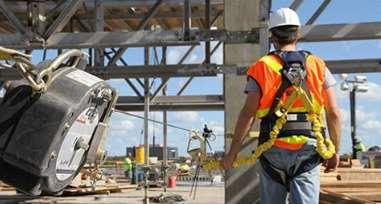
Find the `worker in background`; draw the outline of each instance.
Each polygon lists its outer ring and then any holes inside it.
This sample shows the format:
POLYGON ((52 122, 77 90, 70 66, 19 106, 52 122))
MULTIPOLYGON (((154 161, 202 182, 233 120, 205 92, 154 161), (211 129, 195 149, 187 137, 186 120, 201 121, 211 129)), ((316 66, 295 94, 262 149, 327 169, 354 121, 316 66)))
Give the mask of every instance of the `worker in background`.
POLYGON ((133 163, 132 165, 132 156, 130 152, 128 152, 127 156, 124 161, 123 164, 124 172, 125 176, 127 179, 131 179, 132 167, 133 163))
POLYGON ((179 168, 179 175, 190 175, 190 169, 192 164, 190 159, 188 159, 184 162, 186 163, 181 164, 179 168))
POLYGON ((355 149, 356 158, 359 159, 361 159, 362 153, 366 151, 366 147, 362 142, 360 139, 357 139, 355 143, 354 149, 355 149))
MULTIPOLYGON (((267 141, 274 121, 272 118, 266 117, 273 108, 274 101, 283 102, 287 99, 290 88, 283 91, 280 95, 276 94, 285 80, 286 72, 291 69, 282 70, 285 66, 285 56, 288 67, 292 57, 297 58, 303 56, 304 64, 303 64, 306 75, 303 80, 304 87, 312 98, 314 106, 318 107, 321 113, 320 119, 326 117, 329 135, 336 149, 336 154, 324 162, 326 172, 335 170, 339 163, 339 149, 341 129, 341 122, 339 109, 336 104, 336 99, 334 90, 335 80, 323 61, 318 57, 305 51, 297 51, 296 45, 300 36, 299 29, 301 25, 297 14, 289 8, 281 8, 270 15, 269 28, 272 42, 276 51, 268 54, 249 67, 248 72, 248 79, 245 90, 247 97, 238 119, 229 152, 223 159, 221 163, 225 169, 231 169, 244 140, 250 130, 256 117, 262 119, 259 140, 259 145, 267 141)), ((260 204, 287 203, 286 199, 293 204, 297 203, 314 204, 319 203, 319 191, 320 185, 319 178, 321 158, 316 149, 316 139, 312 130, 311 123, 307 120, 306 109, 301 101, 296 101, 288 114, 286 123, 271 148, 262 154, 259 160, 260 168, 259 172, 260 178, 260 204)))

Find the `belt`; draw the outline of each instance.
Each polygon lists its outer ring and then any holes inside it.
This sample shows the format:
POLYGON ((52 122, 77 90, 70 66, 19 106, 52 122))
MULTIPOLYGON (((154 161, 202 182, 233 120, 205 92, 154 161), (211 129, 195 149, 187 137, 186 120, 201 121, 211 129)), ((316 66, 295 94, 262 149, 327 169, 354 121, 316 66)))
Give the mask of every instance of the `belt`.
POLYGON ((287 122, 283 127, 281 130, 306 130, 306 129, 308 130, 312 130, 312 126, 311 122, 287 122))
MULTIPOLYGON (((279 133, 277 137, 281 138, 298 135, 302 135, 311 138, 316 138, 316 137, 312 129, 312 125, 310 121, 308 121, 307 117, 307 113, 289 113, 287 116, 287 121, 282 128, 279 133)), ((273 127, 276 120, 276 118, 268 117, 264 117, 266 118, 263 118, 260 125, 260 129, 259 142, 261 144, 269 139, 269 134, 271 131, 273 127)), ((324 137, 325 133, 325 132, 323 128, 322 132, 324 137)))

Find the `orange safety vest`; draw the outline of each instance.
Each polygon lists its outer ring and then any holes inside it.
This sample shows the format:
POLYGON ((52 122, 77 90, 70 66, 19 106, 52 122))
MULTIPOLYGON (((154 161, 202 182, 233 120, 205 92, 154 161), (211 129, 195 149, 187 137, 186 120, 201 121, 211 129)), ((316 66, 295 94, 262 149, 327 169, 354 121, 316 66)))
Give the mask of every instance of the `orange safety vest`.
MULTIPOLYGON (((260 99, 258 109, 256 114, 257 118, 262 118, 266 116, 273 102, 276 93, 282 81, 281 71, 283 67, 282 61, 278 55, 274 54, 270 54, 261 58, 248 69, 247 75, 255 80, 258 84, 261 90, 262 95, 260 99)), ((324 109, 325 99, 325 91, 324 87, 326 66, 323 60, 313 55, 308 55, 306 59, 305 64, 307 74, 306 79, 306 83, 312 98, 313 108, 315 113, 322 115, 324 109)), ((307 141, 308 137, 301 135, 292 136, 281 138, 277 138, 274 145, 285 149, 294 150, 300 149, 307 141)), ((300 99, 297 99, 289 112, 294 113, 303 112, 307 112, 300 99)), ((280 102, 285 102, 290 94, 290 91, 294 88, 290 87, 284 92, 280 102)))

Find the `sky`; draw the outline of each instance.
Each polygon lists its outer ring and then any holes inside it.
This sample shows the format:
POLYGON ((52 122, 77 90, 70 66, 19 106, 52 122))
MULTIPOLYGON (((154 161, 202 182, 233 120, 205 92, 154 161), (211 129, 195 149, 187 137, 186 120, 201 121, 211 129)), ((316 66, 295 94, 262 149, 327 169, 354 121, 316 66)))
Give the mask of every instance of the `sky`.
MULTIPOLYGON (((381 87, 381 76, 378 72, 368 74, 361 74, 368 77, 369 89, 368 93, 359 93, 357 99, 357 114, 358 134, 366 146, 381 145, 381 105, 381 94, 377 94, 381 87)), ((315 23, 316 24, 351 23, 380 21, 381 1, 367 0, 338 0, 332 1, 315 23)), ((381 50, 381 40, 363 40, 359 41, 324 42, 320 43, 300 43, 297 48, 308 50, 326 60, 343 59, 380 58, 381 50)), ((143 144, 143 120, 119 113, 114 113, 111 120, 106 149, 110 155, 124 155, 128 146, 143 144)), ((217 133, 217 139, 212 143, 213 151, 224 150, 224 113, 220 111, 211 111, 197 112, 193 111, 175 112, 169 111, 168 116, 168 123, 189 129, 202 130, 205 123, 217 133)), ((185 91, 183 95, 195 95, 222 94, 222 88, 223 80, 221 75, 214 77, 196 77, 185 91)), ((337 81, 336 92, 343 119, 343 124, 341 153, 351 152, 351 146, 349 122, 349 93, 340 90, 340 76, 334 75, 337 81)), ((178 146, 180 155, 185 155, 188 136, 188 132, 168 127, 168 146, 178 146)), ((298 10, 302 23, 306 22, 323 0, 305 1, 298 10)), ((129 48, 124 56, 130 66, 143 64, 143 50, 139 48, 129 48)), ((169 48, 167 58, 169 64, 176 64, 189 47, 169 48)), ((109 84, 118 90, 120 95, 135 95, 123 80, 108 80, 109 84)), ((162 144, 162 124, 149 123, 149 134, 152 142, 152 136, 156 137, 156 143, 162 144)), ((168 89, 168 95, 174 95, 185 82, 187 78, 178 78, 169 80, 168 89)), ((184 63, 201 63, 203 59, 203 45, 197 47, 184 63)), ((292 1, 288 0, 273 1, 272 10, 291 5, 292 1)), ((212 58, 212 62, 221 64, 223 59, 222 45, 212 58)), ((163 115, 159 112, 150 113, 150 118, 161 121, 163 115)), ((157 87, 160 83, 160 79, 155 79, 152 87, 157 87)), ((36 62, 42 56, 36 53, 33 58, 36 62)))

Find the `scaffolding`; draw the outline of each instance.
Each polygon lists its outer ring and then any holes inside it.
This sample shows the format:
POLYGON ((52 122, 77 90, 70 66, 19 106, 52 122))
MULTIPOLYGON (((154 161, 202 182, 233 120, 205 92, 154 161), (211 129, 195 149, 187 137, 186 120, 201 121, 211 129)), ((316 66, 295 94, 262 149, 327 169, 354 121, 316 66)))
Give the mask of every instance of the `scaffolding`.
MULTIPOLYGON (((195 78, 225 74, 224 86, 227 86, 227 81, 244 76, 246 67, 250 66, 249 62, 217 64, 210 61, 218 48, 229 49, 229 45, 259 45, 260 53, 265 53, 270 49, 266 25, 271 6, 271 0, 259 0, 253 1, 258 8, 259 17, 254 26, 240 30, 227 28, 225 20, 227 3, 222 0, 0 0, 0 46, 24 50, 29 54, 34 50, 42 50, 45 58, 47 52, 59 54, 66 49, 85 49, 89 55, 89 62, 85 70, 103 79, 124 79, 133 94, 121 96, 117 104, 117 109, 125 111, 145 111, 145 144, 148 148, 148 112, 153 111, 226 110, 225 92, 208 95, 184 95, 184 93, 195 78), (141 65, 129 65, 130 60, 125 53, 131 48, 143 48, 144 61, 141 65), (176 64, 167 64, 168 48, 180 47, 188 49, 176 64), (186 81, 175 94, 169 95, 165 91, 171 78, 186 77, 186 81), (198 46, 202 46, 204 59, 199 64, 189 64, 185 63, 198 46), (153 78, 160 79, 160 84, 155 89, 148 86, 153 78)), ((316 21, 331 1, 323 0, 301 29, 301 42, 346 41, 352 40, 381 39, 381 22, 376 22, 316 25, 316 21)), ((333 73, 381 72, 381 59, 349 59, 327 61, 327 65, 333 73)), ((0 69, 0 81, 19 79, 19 75, 13 69, 0 69)), ((294 0, 290 7, 297 10, 304 0, 294 0)), ((164 136, 166 144, 166 128, 164 128, 164 136)), ((243 0, 238 0, 237 4, 246 2, 243 0)), ((231 203, 235 203, 231 200, 227 199, 231 203)))

